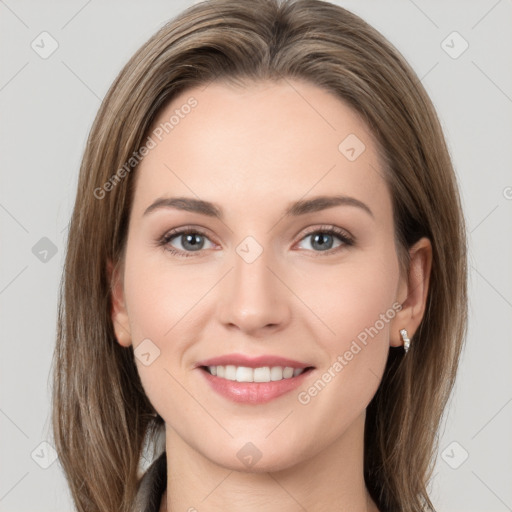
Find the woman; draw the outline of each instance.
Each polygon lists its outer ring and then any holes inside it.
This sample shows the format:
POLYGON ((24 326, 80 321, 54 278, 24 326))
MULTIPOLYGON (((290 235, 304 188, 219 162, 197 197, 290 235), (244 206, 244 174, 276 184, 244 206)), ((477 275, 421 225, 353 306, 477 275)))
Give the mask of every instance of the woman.
POLYGON ((94 122, 82 162, 64 272, 55 357, 53 419, 56 446, 78 510, 304 510, 417 511, 435 510, 427 492, 440 420, 453 385, 467 322, 466 236, 456 179, 434 107, 414 72, 390 43, 360 18, 337 6, 317 0, 236 2, 213 0, 192 6, 157 32, 131 59, 113 83, 94 122), (155 442, 153 462, 141 480, 139 468, 142 455, 155 442))

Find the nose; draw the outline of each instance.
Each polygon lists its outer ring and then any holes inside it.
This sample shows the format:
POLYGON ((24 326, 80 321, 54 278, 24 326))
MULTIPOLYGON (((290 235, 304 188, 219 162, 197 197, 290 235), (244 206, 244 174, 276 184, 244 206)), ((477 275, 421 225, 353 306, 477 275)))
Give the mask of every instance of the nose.
POLYGON ((238 254, 234 254, 233 263, 233 268, 226 278, 220 291, 218 311, 221 322, 228 328, 237 328, 244 333, 256 336, 266 333, 270 330, 276 331, 284 328, 288 323, 291 316, 289 300, 291 295, 283 281, 286 282, 274 261, 270 260, 265 250, 254 261, 248 262, 238 254))

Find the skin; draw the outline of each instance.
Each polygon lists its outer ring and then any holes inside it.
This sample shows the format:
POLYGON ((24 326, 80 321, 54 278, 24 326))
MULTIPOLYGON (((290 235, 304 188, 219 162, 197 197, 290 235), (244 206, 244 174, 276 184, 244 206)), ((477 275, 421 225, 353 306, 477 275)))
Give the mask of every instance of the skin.
POLYGON ((363 438, 366 407, 376 392, 384 370, 389 347, 403 345, 399 330, 406 327, 411 340, 425 311, 432 254, 430 242, 424 238, 410 249, 411 262, 408 274, 400 275, 394 237, 391 196, 387 187, 372 135, 357 113, 329 92, 298 80, 251 83, 242 88, 219 82, 182 92, 162 112, 156 124, 165 121, 192 96, 199 102, 144 159, 139 167, 129 224, 125 260, 114 276, 112 318, 119 344, 135 348, 148 337, 161 353, 148 367, 135 358, 146 394, 165 422, 168 482, 160 510, 241 511, 376 511, 363 482, 363 438), (194 364, 201 360, 234 352, 250 355, 273 354, 302 361, 316 367, 300 388, 262 405, 233 403, 211 390, 194 364), (298 401, 298 393, 311 387, 364 330, 374 324, 395 302, 403 306, 328 384, 305 406, 298 401), (373 213, 373 217, 360 208, 344 205, 289 218, 282 213, 290 202, 322 195, 346 194, 365 203, 373 213), (224 220, 172 208, 161 208, 144 216, 144 212, 158 197, 185 196, 215 202, 224 210, 224 220), (180 235, 167 244, 192 256, 176 257, 157 243, 169 230, 187 225, 207 232, 200 252, 193 252, 180 235), (336 226, 355 237, 355 245, 347 246, 335 236, 323 252, 306 229, 336 226), (349 161, 337 146, 350 134, 355 134, 367 147, 355 161, 349 161), (235 250, 247 236, 252 236, 264 251, 249 264, 235 250), (236 454, 249 441, 261 452, 261 460, 249 468, 236 454))

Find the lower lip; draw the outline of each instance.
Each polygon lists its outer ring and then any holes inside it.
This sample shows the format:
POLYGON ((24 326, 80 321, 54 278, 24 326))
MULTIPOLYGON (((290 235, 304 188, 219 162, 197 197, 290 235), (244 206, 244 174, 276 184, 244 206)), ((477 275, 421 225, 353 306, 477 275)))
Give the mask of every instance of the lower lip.
POLYGON ((202 368, 198 368, 214 391, 227 398, 235 402, 251 404, 262 404, 270 401, 295 389, 302 384, 304 380, 311 372, 312 368, 295 377, 274 381, 261 383, 257 382, 238 382, 214 376, 202 368))

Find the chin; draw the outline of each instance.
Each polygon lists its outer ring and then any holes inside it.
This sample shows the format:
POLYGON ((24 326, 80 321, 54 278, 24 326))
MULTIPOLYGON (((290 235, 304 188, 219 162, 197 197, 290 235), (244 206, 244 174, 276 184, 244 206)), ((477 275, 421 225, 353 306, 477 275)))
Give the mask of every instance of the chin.
POLYGON ((209 459, 215 464, 229 470, 244 473, 259 474, 259 473, 263 474, 271 472, 276 472, 288 469, 300 462, 298 459, 290 454, 275 452, 268 455, 262 454, 260 459, 252 463, 241 461, 236 457, 234 458, 226 458, 219 455, 219 458, 209 459))
MULTIPOLYGON (((265 473, 285 470, 294 466, 307 458, 307 455, 302 451, 291 445, 286 446, 281 443, 278 447, 275 442, 263 439, 252 442, 246 439, 232 439, 223 446, 217 445, 216 447, 208 446, 203 454, 214 464, 230 470, 248 473, 265 473)), ((304 447, 305 441, 296 445, 304 447)))

